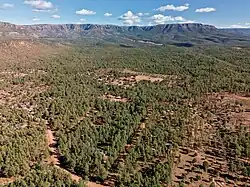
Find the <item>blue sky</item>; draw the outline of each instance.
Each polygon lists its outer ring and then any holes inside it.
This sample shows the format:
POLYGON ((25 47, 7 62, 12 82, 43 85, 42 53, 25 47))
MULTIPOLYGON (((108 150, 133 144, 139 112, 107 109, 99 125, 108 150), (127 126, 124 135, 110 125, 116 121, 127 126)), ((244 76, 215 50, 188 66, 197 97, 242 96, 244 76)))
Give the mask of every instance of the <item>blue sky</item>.
POLYGON ((250 27, 250 0, 0 0, 0 20, 18 24, 29 24, 52 23, 56 24, 65 23, 87 23, 106 24, 129 25, 153 25, 158 24, 196 22, 214 25, 218 27, 250 27))

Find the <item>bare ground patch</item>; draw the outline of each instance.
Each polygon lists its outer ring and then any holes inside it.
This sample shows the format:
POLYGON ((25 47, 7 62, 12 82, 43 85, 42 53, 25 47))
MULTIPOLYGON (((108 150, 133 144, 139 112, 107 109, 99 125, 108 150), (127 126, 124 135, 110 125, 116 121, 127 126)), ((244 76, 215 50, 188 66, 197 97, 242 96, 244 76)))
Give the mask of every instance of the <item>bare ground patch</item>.
POLYGON ((181 147, 175 157, 175 164, 172 179, 172 185, 178 185, 181 183, 185 184, 185 186, 195 187, 201 185, 208 186, 212 183, 216 183, 214 185, 226 187, 227 186, 231 187, 236 186, 244 186, 245 182, 249 181, 248 177, 241 176, 237 178, 240 181, 237 181, 235 175, 228 171, 228 165, 227 160, 219 157, 209 155, 201 151, 193 150, 185 147, 181 147))
POLYGON ((16 179, 13 177, 9 178, 0 178, 0 185, 4 185, 14 182, 16 179))
POLYGON ((224 99, 224 100, 228 100, 239 105, 240 105, 240 107, 238 111, 232 112, 232 116, 231 119, 235 125, 239 127, 239 125, 242 125, 248 128, 245 128, 250 131, 250 98, 249 96, 241 95, 229 94, 225 94, 224 99))
POLYGON ((106 84, 122 86, 122 87, 126 88, 135 86, 138 83, 142 81, 147 81, 153 83, 159 83, 165 81, 167 81, 169 87, 171 87, 176 83, 177 77, 173 75, 153 74, 142 72, 138 72, 127 69, 120 70, 118 69, 100 69, 95 72, 98 77, 98 81, 103 82, 106 84))
POLYGON ((129 101, 129 99, 127 98, 123 98, 119 96, 109 95, 111 94, 105 94, 107 95, 103 95, 101 98, 101 99, 106 100, 112 101, 115 102, 120 102, 125 103, 129 101))
POLYGON ((244 186, 250 183, 250 177, 244 176, 240 168, 231 169, 238 165, 239 166, 250 167, 250 158, 243 155, 237 155, 236 148, 227 139, 223 139, 223 137, 229 137, 239 136, 242 131, 242 127, 245 127, 245 133, 249 133, 249 117, 248 108, 250 108, 250 98, 243 94, 217 93, 208 95, 203 98, 200 106, 194 107, 193 116, 193 124, 191 121, 186 128, 186 141, 185 146, 181 147, 180 148, 175 158, 175 166, 173 172, 172 181, 173 181, 172 185, 178 185, 183 182, 187 186, 198 186, 202 184, 205 186, 209 186, 213 182, 218 186, 244 186))

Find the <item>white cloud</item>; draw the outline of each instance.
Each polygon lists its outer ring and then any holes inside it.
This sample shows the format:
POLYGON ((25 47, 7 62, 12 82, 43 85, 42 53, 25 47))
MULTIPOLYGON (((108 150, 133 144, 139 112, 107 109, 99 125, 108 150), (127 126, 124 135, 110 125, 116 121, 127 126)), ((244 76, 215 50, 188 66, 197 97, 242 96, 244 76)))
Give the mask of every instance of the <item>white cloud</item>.
POLYGON ((82 18, 81 17, 80 22, 86 22, 86 19, 82 18))
POLYGON ((54 13, 58 12, 58 9, 56 8, 54 9, 34 9, 31 11, 36 12, 50 13, 54 13))
POLYGON ((161 24, 174 23, 172 22, 177 23, 183 24, 186 23, 195 23, 195 21, 189 20, 186 19, 181 16, 175 16, 177 17, 171 16, 165 16, 161 14, 157 14, 150 17, 151 21, 149 24, 150 25, 157 25, 161 24))
POLYGON ((128 25, 136 25, 141 22, 141 20, 139 16, 134 14, 132 11, 129 11, 123 14, 123 15, 119 17, 120 18, 118 19, 123 21, 123 24, 128 25))
POLYGON ((189 9, 189 4, 186 3, 186 4, 180 6, 168 5, 162 6, 155 10, 159 11, 164 12, 168 10, 177 11, 184 11, 189 9))
POLYGON ((218 27, 221 28, 244 28, 242 29, 246 28, 250 28, 250 23, 238 23, 230 25, 225 25, 218 27))
POLYGON ((178 16, 174 18, 176 22, 177 21, 186 21, 186 19, 181 16, 178 16))
POLYGON ((61 17, 58 15, 52 15, 51 18, 58 19, 61 17))
POLYGON ((194 23, 198 23, 195 21, 191 20, 188 20, 184 21, 178 22, 179 24, 183 24, 194 23))
POLYGON ((94 15, 97 13, 94 11, 85 9, 81 9, 83 10, 76 11, 76 14, 81 15, 94 15))
POLYGON ((217 10, 215 8, 208 7, 204 8, 196 9, 196 11, 194 12, 203 13, 214 12, 217 10))
POLYGON ((34 12, 50 12, 49 8, 48 10, 36 9, 31 10, 34 12))
POLYGON ((228 26, 230 27, 224 27, 227 28, 250 28, 250 23, 248 26, 248 23, 243 24, 245 25, 235 24, 228 26))
POLYGON ((40 21, 40 19, 38 18, 33 18, 32 21, 37 22, 35 21, 40 21))
POLYGON ((181 16, 177 16, 175 17, 171 16, 167 16, 160 14, 156 14, 158 15, 154 15, 150 18, 151 20, 150 24, 149 22, 150 25, 161 24, 165 24, 170 22, 185 23, 194 23, 194 21, 188 20, 187 20, 181 16))
POLYGON ((136 14, 141 17, 141 16, 145 16, 143 15, 145 14, 141 13, 136 14))
POLYGON ((151 18, 154 24, 165 24, 165 23, 170 21, 174 21, 174 18, 171 16, 165 16, 161 14, 156 14, 158 15, 153 15, 151 18))
POLYGON ((77 22, 74 24, 82 24, 87 21, 86 19, 82 18, 77 22))
POLYGON ((5 3, 1 5, 0 8, 0 9, 4 9, 13 8, 14 6, 14 4, 5 3))
POLYGON ((42 10, 51 9, 53 8, 53 4, 52 3, 48 1, 38 0, 25 0, 24 3, 25 4, 30 6, 35 9, 42 10))
POLYGON ((141 17, 145 16, 143 17, 148 16, 151 14, 149 13, 144 13, 140 12, 136 14, 140 17, 141 17))
POLYGON ((104 15, 105 17, 109 17, 112 16, 112 13, 105 13, 104 15))

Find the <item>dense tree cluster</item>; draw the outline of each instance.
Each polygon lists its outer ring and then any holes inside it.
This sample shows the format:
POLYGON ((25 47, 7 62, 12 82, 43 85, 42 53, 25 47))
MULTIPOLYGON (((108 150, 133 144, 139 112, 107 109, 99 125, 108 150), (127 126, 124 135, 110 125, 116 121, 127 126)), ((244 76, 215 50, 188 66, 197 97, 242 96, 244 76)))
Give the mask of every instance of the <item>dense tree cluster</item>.
POLYGON ((45 187, 84 187, 85 183, 81 180, 79 184, 77 184, 71 181, 70 176, 62 172, 58 169, 52 166, 49 166, 35 165, 24 178, 16 179, 13 183, 9 183, 6 187, 34 187, 38 186, 45 187))

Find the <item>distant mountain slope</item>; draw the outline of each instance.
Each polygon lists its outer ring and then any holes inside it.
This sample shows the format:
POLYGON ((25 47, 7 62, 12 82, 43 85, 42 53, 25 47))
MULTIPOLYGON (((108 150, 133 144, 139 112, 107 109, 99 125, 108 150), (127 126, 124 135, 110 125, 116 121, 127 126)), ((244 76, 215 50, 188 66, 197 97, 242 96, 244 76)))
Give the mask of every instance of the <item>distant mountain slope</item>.
POLYGON ((241 35, 250 36, 250 28, 228 28, 226 29, 221 29, 224 31, 232 34, 241 35))
POLYGON ((151 45, 153 41, 157 44, 174 43, 186 42, 184 43, 207 44, 213 44, 215 43, 220 44, 243 43, 250 43, 250 39, 243 37, 245 33, 237 32, 230 32, 227 30, 220 30, 213 26, 196 23, 178 24, 168 24, 152 26, 125 26, 107 25, 85 24, 67 24, 55 25, 51 24, 35 25, 16 25, 8 23, 0 23, 0 38, 46 38, 69 39, 73 40, 78 39, 87 39, 100 40, 117 43, 131 43, 139 41, 143 41, 151 45))

